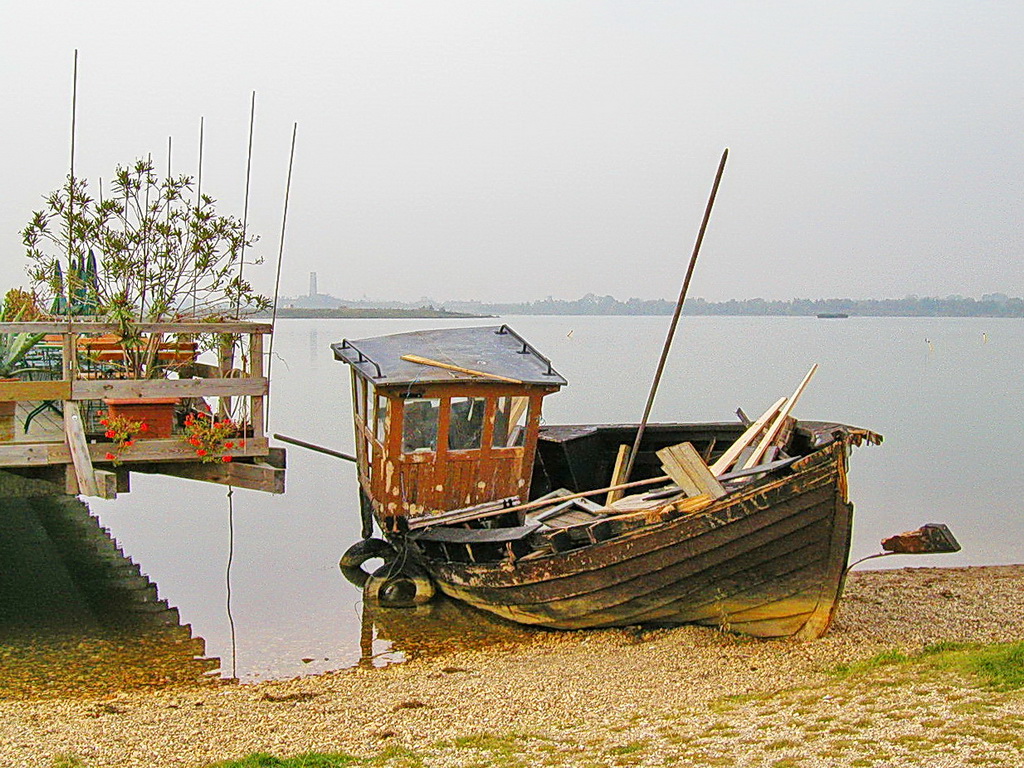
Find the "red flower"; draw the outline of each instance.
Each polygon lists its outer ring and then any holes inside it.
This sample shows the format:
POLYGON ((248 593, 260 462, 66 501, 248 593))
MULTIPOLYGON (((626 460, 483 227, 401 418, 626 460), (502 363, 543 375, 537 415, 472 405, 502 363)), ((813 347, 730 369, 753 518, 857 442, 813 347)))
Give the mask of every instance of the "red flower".
POLYGON ((109 431, 105 432, 105 437, 110 438, 112 438, 111 439, 116 437, 116 433, 112 430, 107 430, 109 431))
POLYGON ((230 449, 234 447, 234 443, 232 441, 228 441, 224 443, 224 448, 226 449, 230 449))
POLYGON ((149 430, 149 426, 146 422, 142 422, 140 425, 139 429, 141 432, 145 432, 149 430))
POLYGON ((131 446, 134 444, 134 440, 127 440, 122 444, 126 447, 131 446))
POLYGON ((226 455, 222 457, 222 461, 226 463, 230 462, 232 461, 232 457, 230 455, 226 455))
POLYGON ((104 426, 107 426, 109 423, 110 422, 106 419, 100 419, 99 423, 104 426))
POLYGON ((106 459, 111 461, 116 459, 116 455, 112 452, 108 452, 104 455, 106 459))
POLYGON ((207 450, 202 448, 198 448, 196 451, 196 454, 201 457, 207 455, 208 451, 207 450))

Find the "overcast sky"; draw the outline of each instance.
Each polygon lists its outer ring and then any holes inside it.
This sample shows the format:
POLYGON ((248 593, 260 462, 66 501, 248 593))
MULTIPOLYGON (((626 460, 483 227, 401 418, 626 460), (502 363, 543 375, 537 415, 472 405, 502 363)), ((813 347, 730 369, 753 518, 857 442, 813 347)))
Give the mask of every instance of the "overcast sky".
POLYGON ((1017 2, 896 2, 822 3, 585 1, 245 2, 40 2, 6 3, 0 45, 0 285, 26 283, 20 231, 44 194, 60 186, 68 168, 73 49, 80 49, 76 172, 93 182, 147 152, 164 168, 169 135, 175 172, 196 172, 199 119, 205 117, 204 189, 220 201, 222 211, 242 214, 250 92, 257 91, 250 225, 268 262, 249 273, 265 292, 273 289, 292 121, 298 122, 298 139, 281 288, 283 295, 306 293, 310 270, 318 271, 320 292, 354 298, 523 300, 596 294, 675 298, 721 152, 728 145, 730 158, 690 294, 708 299, 932 295, 1024 294, 1022 191, 1024 172, 1024 4, 1017 2))

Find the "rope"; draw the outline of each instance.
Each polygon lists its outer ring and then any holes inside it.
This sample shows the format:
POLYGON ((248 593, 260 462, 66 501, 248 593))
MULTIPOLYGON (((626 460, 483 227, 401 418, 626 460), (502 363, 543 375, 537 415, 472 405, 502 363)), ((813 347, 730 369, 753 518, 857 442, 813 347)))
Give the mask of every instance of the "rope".
POLYGON ((229 534, 228 551, 228 557, 225 574, 226 588, 226 611, 230 629, 231 657, 231 678, 237 681, 237 652, 236 629, 231 607, 232 599, 231 574, 234 554, 234 524, 233 501, 233 487, 229 486, 227 491, 228 507, 228 530, 229 534))

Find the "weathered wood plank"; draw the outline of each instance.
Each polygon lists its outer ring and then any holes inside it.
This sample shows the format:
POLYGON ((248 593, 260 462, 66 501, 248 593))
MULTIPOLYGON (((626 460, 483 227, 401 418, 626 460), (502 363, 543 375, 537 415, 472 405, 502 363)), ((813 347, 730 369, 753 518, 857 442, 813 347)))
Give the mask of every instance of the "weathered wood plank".
POLYGON ((79 491, 83 494, 89 496, 98 496, 98 490, 92 462, 81 416, 76 401, 64 401, 64 422, 67 445, 75 470, 79 491))
MULTIPOLYGON (((265 380, 264 373, 263 346, 263 336, 259 334, 250 335, 250 374, 252 378, 265 380)), ((251 401, 251 421, 255 437, 260 437, 264 436, 265 422, 265 403, 263 395, 257 395, 251 401)))
MULTIPOLYGON (((179 438, 137 440, 132 446, 120 451, 120 458, 126 464, 137 462, 172 461, 198 461, 195 456, 194 449, 179 438)), ((242 457, 262 457, 267 455, 269 450, 267 438, 248 438, 243 441, 237 440, 234 448, 222 452, 235 458, 242 457)), ((62 443, 38 444, 46 450, 46 461, 39 461, 34 463, 51 464, 71 463, 71 455, 67 445, 62 443)), ((106 462, 105 455, 111 449, 112 443, 92 443, 87 446, 92 462, 106 462)), ((10 466, 18 463, 2 459, 4 446, 0 446, 0 460, 10 466)))
POLYGON ((459 366, 430 359, 416 355, 410 354, 401 356, 402 360, 427 366, 439 368, 459 373, 515 384, 523 384, 521 380, 511 378, 488 372, 480 371, 459 366))
MULTIPOLYGON (((626 478, 624 476, 626 470, 631 449, 630 445, 622 444, 618 449, 609 485, 614 486, 618 485, 624 482, 626 478)), ((605 503, 609 505, 621 498, 625 494, 622 489, 609 491, 607 495, 605 503)))
POLYGON ((726 472, 730 466, 736 462, 742 452, 757 436, 763 430, 765 426, 785 404, 786 398, 782 397, 778 400, 753 423, 749 425, 742 435, 710 467, 712 473, 717 476, 726 472))
POLYGON ((705 463, 703 459, 691 443, 687 442, 667 447, 655 452, 667 473, 689 496, 707 495, 714 499, 720 498, 726 494, 725 490, 705 463))
MULTIPOLYGON (((6 443, 0 445, 0 467, 5 466, 11 467, 24 466, 40 466, 50 464, 49 455, 51 443, 6 443)), ((60 447, 66 448, 63 443, 59 443, 60 447)), ((70 460, 70 454, 68 454, 68 463, 70 460)))
MULTIPOLYGON (((271 333, 273 324, 266 322, 233 321, 222 323, 174 322, 158 323, 136 323, 132 327, 142 333, 192 334, 233 333, 237 334, 254 333, 271 333)), ((78 333, 100 334, 107 333, 119 333, 121 329, 117 323, 91 321, 77 319, 69 321, 44 321, 4 322, 0 323, 0 333, 45 333, 49 334, 78 333)))
POLYGON ((285 470, 263 462, 238 462, 222 463, 172 462, 170 463, 157 463, 133 467, 133 471, 165 475, 278 494, 285 493, 285 470))
POLYGON ((60 400, 71 400, 71 382, 66 380, 57 380, 55 381, 12 381, 0 382, 0 400, 27 401, 60 400))
POLYGON ((73 400, 94 400, 107 398, 229 396, 249 395, 262 396, 268 391, 268 380, 264 377, 244 378, 127 380, 79 380, 72 382, 71 391, 73 400))
POLYGON ((810 369, 795 391, 775 418, 764 436, 758 443, 756 448, 740 469, 746 469, 759 464, 767 449, 773 445, 780 432, 796 403, 816 371, 818 366, 815 362, 810 369))

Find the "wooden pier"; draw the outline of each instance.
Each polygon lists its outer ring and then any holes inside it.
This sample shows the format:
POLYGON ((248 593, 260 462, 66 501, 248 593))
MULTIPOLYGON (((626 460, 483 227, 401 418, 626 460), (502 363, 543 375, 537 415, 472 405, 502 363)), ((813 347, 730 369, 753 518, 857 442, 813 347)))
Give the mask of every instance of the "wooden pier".
POLYGON ((265 432, 265 402, 270 384, 264 373, 264 336, 272 332, 272 324, 250 322, 196 323, 141 323, 135 326, 145 343, 157 351, 152 357, 164 370, 161 378, 130 378, 126 367, 117 364, 128 357, 120 345, 116 324, 75 319, 66 321, 0 323, 0 332, 46 334, 20 379, 0 381, 0 401, 18 402, 10 435, 0 443, 0 472, 45 481, 57 492, 111 498, 130 489, 130 472, 155 473, 276 493, 284 492, 284 449, 270 447, 265 432), (231 458, 213 463, 203 462, 189 445, 179 423, 170 437, 138 440, 117 452, 117 466, 107 458, 114 444, 106 439, 98 417, 107 399, 142 400, 150 398, 173 398, 198 403, 204 398, 216 398, 218 414, 241 411, 240 433, 220 455, 231 458), (201 337, 214 339, 213 364, 198 361, 195 340, 201 337), (240 349, 233 341, 241 337, 240 349))

